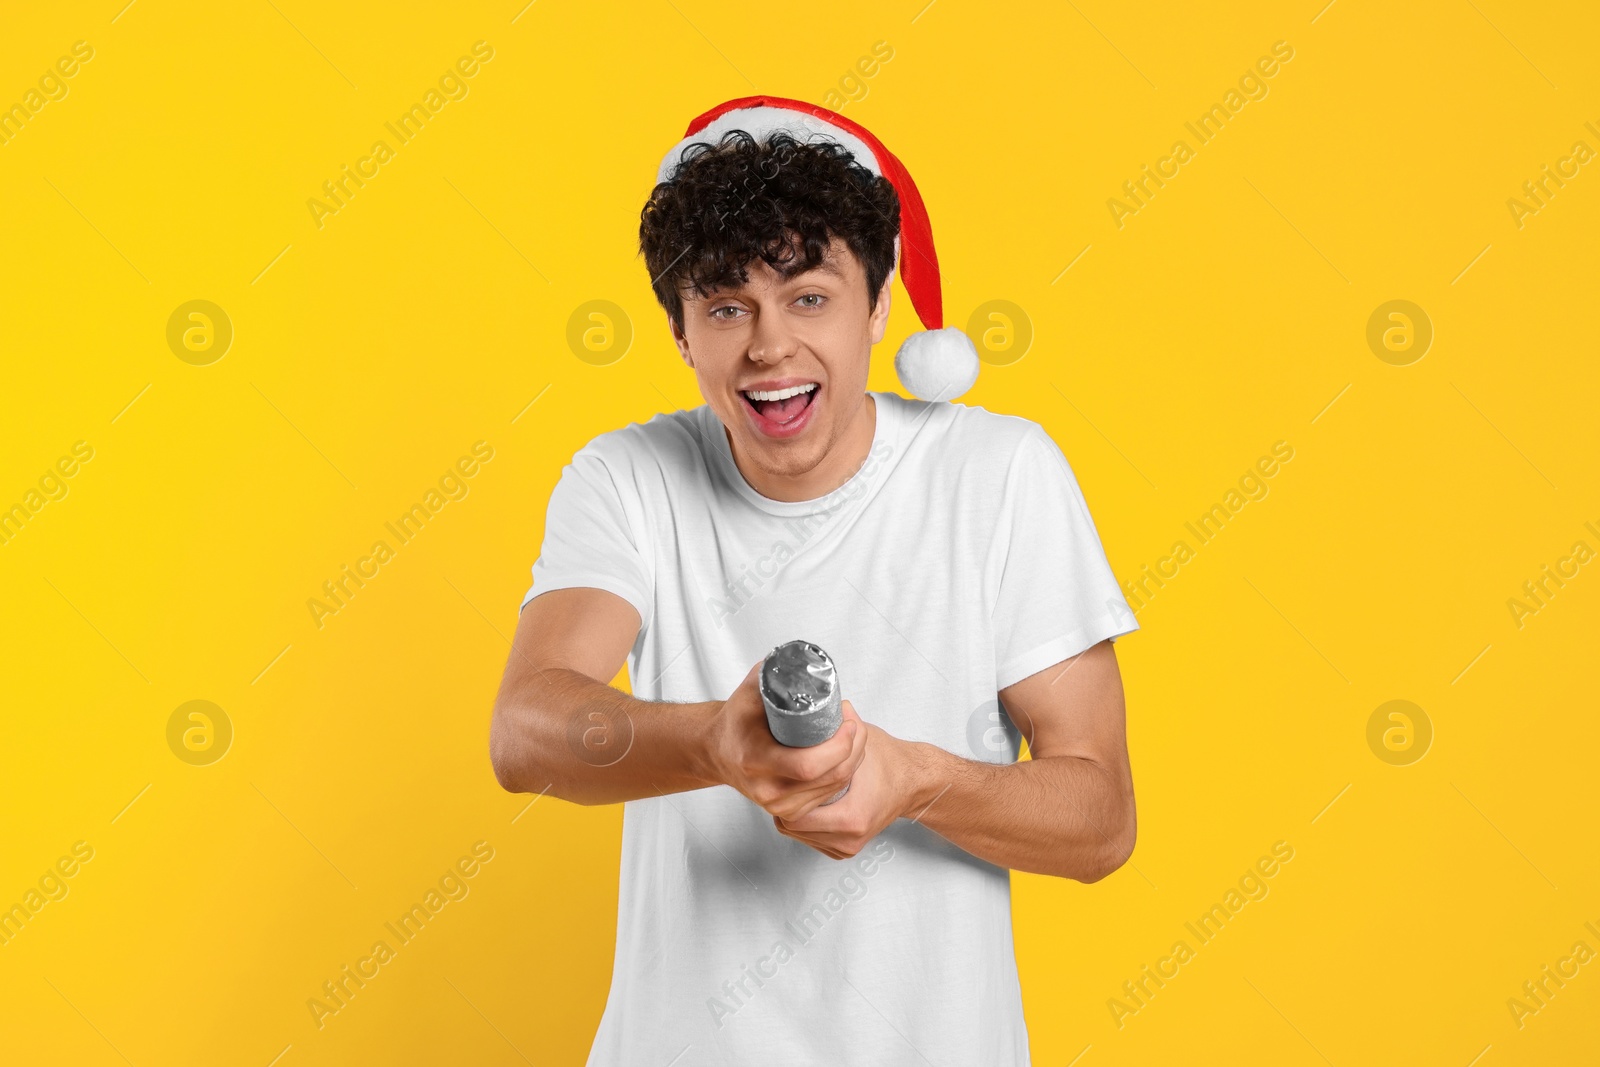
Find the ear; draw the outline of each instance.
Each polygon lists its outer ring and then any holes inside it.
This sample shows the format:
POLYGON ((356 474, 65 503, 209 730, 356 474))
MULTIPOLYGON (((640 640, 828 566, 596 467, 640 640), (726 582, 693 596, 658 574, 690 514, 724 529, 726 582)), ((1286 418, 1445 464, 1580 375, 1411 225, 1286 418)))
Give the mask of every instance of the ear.
POLYGON ((674 341, 684 362, 692 369, 693 362, 686 336, 668 313, 668 324, 674 341))
POLYGON ((891 306, 891 291, 895 273, 892 269, 885 279, 878 294, 876 304, 869 318, 869 326, 872 345, 881 342, 885 334, 891 306))

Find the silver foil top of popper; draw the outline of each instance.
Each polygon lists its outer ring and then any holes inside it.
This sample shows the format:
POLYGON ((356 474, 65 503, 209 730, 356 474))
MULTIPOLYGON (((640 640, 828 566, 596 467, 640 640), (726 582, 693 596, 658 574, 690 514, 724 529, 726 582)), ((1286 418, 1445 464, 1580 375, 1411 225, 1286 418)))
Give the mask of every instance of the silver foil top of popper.
POLYGON ((836 668, 830 657, 818 645, 802 640, 792 640, 773 649, 764 660, 760 674, 759 689, 771 731, 775 739, 788 747, 808 747, 823 743, 834 735, 842 723, 841 697, 836 668))

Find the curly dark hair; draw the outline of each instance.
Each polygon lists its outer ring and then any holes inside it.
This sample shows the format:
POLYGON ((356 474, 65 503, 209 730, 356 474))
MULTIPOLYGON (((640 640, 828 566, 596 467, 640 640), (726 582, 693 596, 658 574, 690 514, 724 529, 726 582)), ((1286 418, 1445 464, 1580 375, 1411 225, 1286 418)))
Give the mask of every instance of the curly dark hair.
POLYGON ((773 133, 763 144, 743 130, 730 130, 717 145, 699 141, 685 147, 673 180, 656 185, 641 213, 640 246, 658 300, 681 331, 684 292, 703 298, 716 290, 747 283, 747 268, 758 256, 786 280, 821 264, 834 236, 843 241, 864 267, 870 307, 875 307, 878 292, 894 265, 894 243, 900 227, 899 199, 891 182, 862 166, 844 146, 831 142, 803 142, 784 132, 773 133))

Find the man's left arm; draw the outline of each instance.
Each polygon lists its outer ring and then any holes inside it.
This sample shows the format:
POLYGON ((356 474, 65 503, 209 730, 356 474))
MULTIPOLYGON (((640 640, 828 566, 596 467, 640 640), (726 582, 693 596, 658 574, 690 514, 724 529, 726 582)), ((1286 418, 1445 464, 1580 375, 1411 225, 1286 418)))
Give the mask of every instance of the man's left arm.
POLYGON ((999 694, 1009 716, 1027 740, 1032 759, 1005 765, 966 760, 934 745, 899 739, 870 724, 867 752, 845 798, 788 823, 774 818, 778 830, 838 859, 855 855, 898 817, 914 819, 974 855, 1001 867, 1094 882, 1117 870, 1132 854, 1136 833, 1134 793, 1126 740, 1124 692, 1112 642, 1103 640, 1086 651, 1018 681, 999 694))

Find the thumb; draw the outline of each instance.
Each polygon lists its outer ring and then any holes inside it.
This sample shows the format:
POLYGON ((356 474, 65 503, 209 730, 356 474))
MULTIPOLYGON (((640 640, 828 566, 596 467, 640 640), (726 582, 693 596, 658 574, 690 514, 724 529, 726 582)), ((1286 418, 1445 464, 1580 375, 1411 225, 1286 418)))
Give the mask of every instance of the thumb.
POLYGON ((758 660, 750 669, 740 684, 740 687, 748 685, 754 684, 762 667, 764 660, 758 660))

